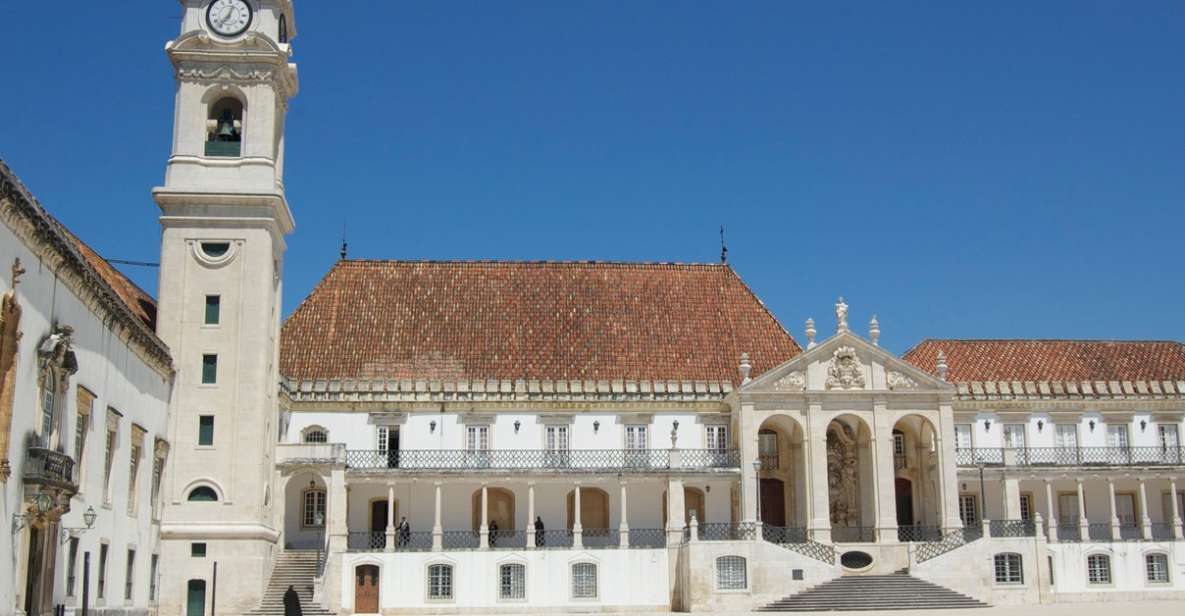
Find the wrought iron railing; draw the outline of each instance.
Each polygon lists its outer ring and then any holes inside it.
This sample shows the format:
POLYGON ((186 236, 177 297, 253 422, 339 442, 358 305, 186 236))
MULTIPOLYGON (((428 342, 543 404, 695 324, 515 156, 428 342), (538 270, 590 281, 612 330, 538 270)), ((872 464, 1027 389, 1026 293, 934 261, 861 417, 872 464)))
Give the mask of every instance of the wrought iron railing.
MULTIPOLYGON (((975 524, 964 526, 961 532, 965 542, 968 543, 983 538, 983 527, 981 521, 976 521, 975 524)), ((944 538, 947 533, 943 533, 944 538)))
POLYGON ((661 548, 666 546, 667 542, 667 535, 665 529, 642 529, 630 528, 628 534, 629 544, 631 548, 661 548))
POLYGON ((442 547, 447 550, 470 549, 476 549, 480 547, 480 533, 475 530, 444 530, 442 533, 442 547))
POLYGON ((395 551, 403 551, 407 552, 416 551, 428 551, 432 549, 433 545, 433 533, 430 531, 406 532, 401 534, 397 529, 394 539, 394 547, 395 551))
POLYGON ((386 536, 385 531, 349 531, 347 537, 347 547, 348 551, 356 552, 363 551, 380 551, 385 549, 386 545, 386 536))
POLYGON ((1058 541, 1065 542, 1077 542, 1081 541, 1081 535, 1079 523, 1075 520, 1073 521, 1059 522, 1056 534, 1058 541))
POLYGON ((1185 465, 1185 447, 1039 447, 1017 448, 956 448, 955 457, 957 466, 1040 466, 1063 467, 1088 466, 1168 466, 1185 465))
POLYGON ((899 542, 916 542, 937 541, 942 538, 942 528, 937 526, 915 525, 908 526, 899 526, 897 534, 899 542))
POLYGON ((849 543, 862 542, 867 543, 875 541, 876 531, 875 527, 832 527, 831 531, 831 535, 833 542, 840 543, 849 543))
POLYGON ((30 447, 26 451, 23 475, 25 483, 46 484, 66 488, 76 488, 74 481, 74 470, 75 462, 69 455, 46 448, 30 447))
POLYGON ((401 450, 397 452, 378 450, 348 450, 345 455, 348 469, 362 471, 393 470, 408 472, 443 470, 608 470, 632 472, 642 472, 674 468, 691 469, 740 468, 739 451, 734 449, 684 449, 680 450, 660 449, 618 449, 614 450, 491 450, 481 451, 459 450, 401 450))
POLYGON ((551 530, 535 531, 536 537, 536 547, 543 549, 557 548, 562 549, 571 548, 573 545, 573 534, 571 530, 563 529, 559 530, 551 530))
POLYGON ((616 528, 582 528, 582 545, 587 548, 593 548, 600 549, 620 547, 620 531, 616 528))
POLYGON ((989 520, 989 532, 991 537, 996 538, 1031 537, 1036 536, 1036 525, 1034 521, 1021 519, 1003 520, 997 519, 995 520, 989 520))
POLYGON ((1088 523, 1088 540, 1093 541, 1108 542, 1113 540, 1112 527, 1110 523, 1088 523))
POLYGON ((907 468, 908 464, 907 454, 894 454, 894 470, 901 470, 907 468))
POLYGON ((747 540, 756 540, 757 525, 753 523, 743 523, 706 523, 698 525, 698 539, 706 541, 747 540))
POLYGON ((762 470, 777 470, 779 467, 779 458, 778 454, 760 454, 759 459, 762 470))
POLYGON ((525 548, 527 542, 526 531, 516 530, 499 530, 488 533, 488 540, 490 549, 518 549, 525 548))
POLYGON ((982 532, 977 536, 973 535, 969 536, 964 531, 969 529, 947 530, 940 540, 922 543, 917 546, 915 553, 916 562, 921 563, 956 549, 982 537, 982 532))
POLYGON ((1151 523, 1151 535, 1154 540, 1170 540, 1175 538, 1175 524, 1165 522, 1151 523))
POLYGON ((1141 527, 1137 525, 1125 524, 1121 524, 1119 527, 1119 536, 1120 540, 1127 541, 1141 540, 1143 536, 1141 527))
POLYGON ((762 536, 765 541, 778 544, 801 543, 806 543, 808 540, 808 532, 806 528, 798 527, 783 527, 764 524, 762 526, 762 536))

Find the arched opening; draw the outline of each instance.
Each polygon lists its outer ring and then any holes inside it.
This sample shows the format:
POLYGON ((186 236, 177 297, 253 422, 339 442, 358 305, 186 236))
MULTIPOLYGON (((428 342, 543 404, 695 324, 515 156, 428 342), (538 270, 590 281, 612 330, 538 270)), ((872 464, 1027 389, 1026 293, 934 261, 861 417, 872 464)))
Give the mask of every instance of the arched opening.
POLYGON ((900 539, 904 541, 919 541, 934 540, 940 533, 941 520, 940 469, 937 447, 937 431, 928 419, 920 415, 910 414, 899 419, 892 430, 893 442, 896 514, 900 539))
POLYGON ((310 549, 322 546, 328 511, 328 494, 326 482, 319 474, 310 470, 305 470, 290 477, 284 485, 283 498, 284 514, 284 545, 290 549, 310 549))
POLYGON ((806 527, 808 496, 806 492, 806 468, 803 445, 803 430, 795 420, 785 415, 774 415, 763 421, 758 431, 758 451, 761 464, 758 473, 760 490, 759 497, 759 516, 764 525, 772 527, 806 527))
POLYGON ((204 485, 196 487, 190 491, 187 500, 190 502, 218 502, 218 497, 217 492, 212 488, 204 485))
POLYGON ((870 542, 875 540, 875 482, 872 457, 870 452, 871 434, 869 427, 863 420, 852 415, 843 415, 831 421, 827 429, 827 460, 829 511, 833 540, 839 542, 870 542))
MULTIPOLYGON (((499 532, 508 533, 515 530, 515 501, 513 492, 504 488, 492 487, 487 489, 487 530, 495 530, 499 532)), ((482 519, 481 512, 482 490, 478 489, 472 495, 472 529, 480 532, 482 519)))
POLYGON ((301 433, 301 439, 303 443, 310 444, 320 444, 328 442, 328 430, 322 426, 314 425, 303 429, 301 433))
MULTIPOLYGON (((698 524, 702 525, 709 522, 706 511, 706 499, 704 491, 696 487, 684 486, 684 523, 689 525, 693 512, 698 524)), ((668 517, 668 503, 667 492, 664 490, 662 494, 662 517, 664 526, 668 517)))
MULTIPOLYGON (((581 487, 581 514, 582 542, 587 545, 598 545, 616 543, 616 538, 609 537, 609 498, 606 492, 598 488, 585 488, 581 487)), ((567 526, 570 530, 574 528, 575 518, 575 489, 567 494, 567 526)))
POLYGON ((241 143, 243 139, 244 123, 244 107, 241 101, 233 97, 223 97, 210 105, 206 125, 206 133, 205 155, 211 157, 236 157, 241 155, 241 143))
POLYGON ((365 614, 379 614, 379 585, 380 571, 378 566, 368 564, 355 567, 354 613, 365 614))

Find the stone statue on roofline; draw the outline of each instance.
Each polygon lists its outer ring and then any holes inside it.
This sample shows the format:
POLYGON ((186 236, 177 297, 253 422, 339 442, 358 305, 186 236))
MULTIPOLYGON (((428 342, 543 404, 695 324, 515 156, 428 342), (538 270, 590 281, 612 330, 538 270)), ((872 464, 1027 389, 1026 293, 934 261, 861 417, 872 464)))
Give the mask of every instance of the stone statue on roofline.
POLYGON ((837 324, 837 331, 843 332, 848 330, 848 306, 841 295, 835 305, 837 324))

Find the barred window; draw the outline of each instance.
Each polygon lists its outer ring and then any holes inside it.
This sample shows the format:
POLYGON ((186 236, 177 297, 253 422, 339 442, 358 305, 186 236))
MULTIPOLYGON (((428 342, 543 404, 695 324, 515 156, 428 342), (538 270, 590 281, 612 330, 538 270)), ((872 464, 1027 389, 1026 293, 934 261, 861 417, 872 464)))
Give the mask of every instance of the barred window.
POLYGON ((1145 556, 1146 578, 1148 583, 1155 583, 1160 584, 1169 583, 1168 558, 1166 554, 1162 553, 1152 553, 1145 556))
POLYGON ((326 431, 319 429, 312 429, 305 432, 304 437, 304 443, 327 443, 328 439, 326 431))
POLYGON ((1019 554, 1013 553, 995 554, 994 561, 995 582, 998 584, 1023 584, 1022 558, 1019 554))
POLYGON ((429 599, 438 600, 445 600, 453 598, 453 566, 446 564, 435 564, 428 567, 429 580, 428 595, 429 599))
POLYGON ((304 492, 303 522, 303 526, 308 527, 320 527, 324 526, 326 507, 326 491, 317 489, 312 489, 304 492))
POLYGON ((521 564, 504 564, 499 567, 500 589, 500 598, 513 600, 516 599, 525 599, 525 566, 521 564))
POLYGON ((1087 557, 1088 582, 1091 584, 1110 584, 1112 580, 1111 575, 1110 559, 1107 555, 1101 554, 1094 554, 1087 557))
POLYGON ((597 566, 593 563, 577 563, 572 565, 572 597, 576 599, 594 599, 598 597, 597 586, 597 566))
POLYGON ((716 567, 717 589, 722 590, 743 590, 747 588, 747 578, 746 559, 740 556, 721 556, 716 559, 716 567))

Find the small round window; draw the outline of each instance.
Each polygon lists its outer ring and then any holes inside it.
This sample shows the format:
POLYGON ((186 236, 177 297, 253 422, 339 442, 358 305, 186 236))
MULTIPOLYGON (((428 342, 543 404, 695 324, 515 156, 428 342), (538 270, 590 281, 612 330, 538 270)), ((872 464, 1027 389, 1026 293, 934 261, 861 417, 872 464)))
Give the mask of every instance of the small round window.
POLYGON ((201 242, 201 249, 205 256, 212 259, 221 259, 227 254, 230 248, 229 242, 201 242))
POLYGON ((860 551, 850 551, 842 554, 840 558, 841 564, 845 569, 852 570, 860 570, 869 567, 873 562, 873 557, 868 553, 860 551))

